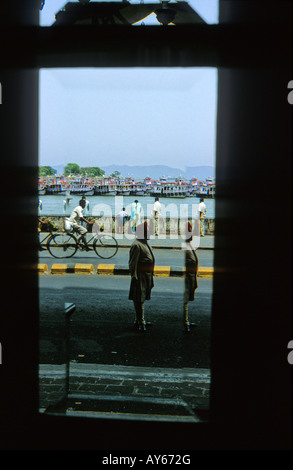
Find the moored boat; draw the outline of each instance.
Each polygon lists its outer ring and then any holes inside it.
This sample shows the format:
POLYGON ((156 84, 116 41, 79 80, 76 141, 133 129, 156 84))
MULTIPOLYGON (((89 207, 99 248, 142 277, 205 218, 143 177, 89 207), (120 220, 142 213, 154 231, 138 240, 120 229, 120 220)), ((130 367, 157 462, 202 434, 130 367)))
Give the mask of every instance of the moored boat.
POLYGON ((38 190, 38 194, 41 195, 45 195, 46 193, 46 186, 44 185, 39 185, 38 190))
POLYGON ((130 194, 130 185, 125 184, 118 184, 116 187, 117 191, 117 195, 122 196, 129 196, 130 194))
POLYGON ((70 194, 73 195, 88 195, 86 196, 94 195, 94 186, 86 183, 72 182, 70 186, 70 194))
POLYGON ((66 194, 66 187, 65 187, 60 183, 52 183, 46 185, 46 194, 49 195, 62 195, 66 194))
POLYGON ((175 198, 185 198, 188 194, 188 186, 186 182, 181 178, 179 178, 174 181, 168 181, 167 177, 162 176, 159 181, 154 182, 153 187, 151 193, 152 196, 157 197, 162 196, 160 197, 175 198))
POLYGON ((193 194, 197 197, 200 198, 204 198, 211 199, 215 198, 215 191, 210 189, 206 189, 208 190, 198 191, 197 191, 193 194))
POLYGON ((117 193, 115 184, 98 184, 100 185, 96 185, 94 189, 94 193, 95 195, 104 196, 115 196, 117 193))
POLYGON ((186 185, 179 184, 173 183, 174 184, 166 183, 162 186, 161 196, 163 197, 167 197, 174 198, 172 197, 179 198, 185 198, 187 195, 187 189, 186 185))
POLYGON ((137 183, 136 184, 132 184, 130 188, 130 195, 137 196, 144 196, 145 192, 145 189, 141 184, 137 183))
POLYGON ((195 196, 201 198, 215 198, 216 185, 215 184, 214 180, 210 177, 208 177, 205 182, 203 181, 199 182, 198 188, 197 188, 195 192, 195 196))

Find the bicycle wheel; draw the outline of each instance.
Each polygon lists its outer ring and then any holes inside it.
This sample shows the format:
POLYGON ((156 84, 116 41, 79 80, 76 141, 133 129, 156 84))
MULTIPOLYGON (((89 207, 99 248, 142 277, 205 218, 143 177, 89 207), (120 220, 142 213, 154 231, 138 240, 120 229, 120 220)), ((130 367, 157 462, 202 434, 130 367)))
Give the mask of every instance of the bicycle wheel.
POLYGON ((58 258, 70 258, 76 253, 77 249, 77 243, 76 239, 73 235, 66 233, 62 233, 60 234, 55 234, 50 237, 47 243, 47 248, 49 252, 53 257, 58 258))
POLYGON ((95 239, 93 243, 93 247, 96 253, 100 258, 107 259, 111 258, 117 253, 118 249, 118 244, 117 240, 113 237, 109 235, 103 235, 98 238, 95 239))

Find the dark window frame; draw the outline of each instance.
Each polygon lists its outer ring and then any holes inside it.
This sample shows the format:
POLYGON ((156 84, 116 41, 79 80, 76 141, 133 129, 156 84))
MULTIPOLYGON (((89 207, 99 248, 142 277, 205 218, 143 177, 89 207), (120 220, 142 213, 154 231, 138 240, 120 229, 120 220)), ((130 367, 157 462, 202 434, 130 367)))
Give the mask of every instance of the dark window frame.
MULTIPOLYGON (((205 450, 230 449, 289 450, 291 445, 291 371, 287 359, 287 344, 292 338, 290 284, 291 275, 290 256, 291 225, 286 219, 291 212, 290 169, 292 111, 287 101, 287 84, 292 77, 291 52, 292 8, 291 3, 266 2, 266 9, 257 2, 220 2, 220 24, 168 29, 155 27, 131 28, 100 28, 95 49, 91 51, 93 30, 80 27, 54 30, 37 27, 37 1, 23 1, 17 12, 9 7, 1 7, 1 38, 8 46, 1 53, 1 82, 2 86, 1 125, 3 136, 1 143, 2 171, 7 181, 14 180, 16 189, 4 209, 5 220, 12 226, 17 222, 25 236, 20 239, 13 233, 9 239, 13 247, 19 241, 17 258, 6 250, 1 261, 6 274, 2 284, 2 294, 5 316, 1 331, 2 359, 1 371, 1 448, 6 449, 156 449, 161 448, 205 450), (133 66, 206 66, 219 67, 216 175, 217 180, 215 269, 212 336, 212 390, 209 422, 194 424, 149 423, 116 421, 78 420, 54 416, 41 416, 38 412, 38 275, 28 267, 37 262, 37 253, 32 249, 37 226, 35 214, 20 205, 23 198, 36 202, 38 152, 37 121, 38 97, 38 68, 60 65, 74 67, 84 64, 99 66, 133 66), (258 217, 251 210, 251 199, 257 204, 270 194, 268 186, 282 176, 282 206, 277 196, 270 201, 270 209, 284 221, 285 231, 270 236, 270 212, 266 210, 258 217), (251 198, 247 192, 248 168, 255 168, 251 181, 254 191, 251 198), (261 263, 262 274, 251 269, 258 259, 261 263), (279 247, 286 247, 286 253, 272 249, 273 239, 279 247), (253 231, 257 233, 258 244, 253 245, 253 231), (280 268, 282 279, 276 274, 280 268), (261 181, 257 178, 262 168, 261 181), (276 157, 281 144, 282 150, 276 157)), ((2 198, 6 201, 9 186, 6 182, 1 189, 2 198)), ((2 233, 2 246, 7 246, 7 240, 2 233)))

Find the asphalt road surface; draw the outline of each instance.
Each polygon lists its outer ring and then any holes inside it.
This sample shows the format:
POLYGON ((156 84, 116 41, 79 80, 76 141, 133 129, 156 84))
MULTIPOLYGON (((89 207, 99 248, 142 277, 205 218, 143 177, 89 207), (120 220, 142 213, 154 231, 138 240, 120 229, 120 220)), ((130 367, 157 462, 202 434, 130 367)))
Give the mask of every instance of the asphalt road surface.
POLYGON ((161 278, 155 277, 151 300, 145 303, 145 315, 147 320, 152 322, 145 333, 136 332, 133 327, 134 313, 132 301, 127 300, 130 281, 129 276, 99 276, 95 274, 70 274, 57 276, 45 274, 40 276, 40 363, 61 364, 65 362, 65 340, 66 334, 64 308, 64 302, 74 302, 77 308, 70 320, 70 347, 69 354, 70 360, 79 363, 110 364, 149 367, 179 368, 186 367, 210 368, 210 340, 212 289, 212 279, 199 278, 199 285, 194 302, 189 302, 190 320, 198 324, 188 333, 184 333, 182 320, 183 312, 183 279, 176 277, 161 278))
MULTIPOLYGON (((92 251, 88 252, 78 251, 72 258, 60 259, 53 258, 47 251, 40 252, 39 259, 39 263, 46 263, 49 269, 54 263, 89 263, 95 266, 101 263, 115 264, 120 265, 128 265, 129 253, 129 248, 123 248, 119 247, 117 254, 112 258, 108 259, 101 259, 92 251)), ((173 266, 184 267, 184 254, 182 250, 174 249, 153 248, 156 265, 163 266, 173 266)), ((199 260, 199 266, 212 267, 214 262, 213 258, 214 254, 214 250, 202 250, 198 249, 197 253, 199 260)))

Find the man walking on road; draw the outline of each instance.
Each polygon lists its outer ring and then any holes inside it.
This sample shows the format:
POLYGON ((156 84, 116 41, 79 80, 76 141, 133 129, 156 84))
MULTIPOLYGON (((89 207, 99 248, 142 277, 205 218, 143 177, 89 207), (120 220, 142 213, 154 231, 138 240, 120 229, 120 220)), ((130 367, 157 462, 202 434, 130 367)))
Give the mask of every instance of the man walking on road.
POLYGON ((144 304, 145 300, 149 300, 151 297, 151 291, 154 285, 153 280, 153 275, 155 260, 152 250, 147 241, 149 237, 148 232, 149 228, 147 222, 145 222, 136 227, 136 239, 131 246, 129 256, 129 267, 131 278, 131 283, 129 293, 129 300, 132 300, 135 308, 135 328, 142 332, 146 332, 146 322, 144 316, 144 304))

